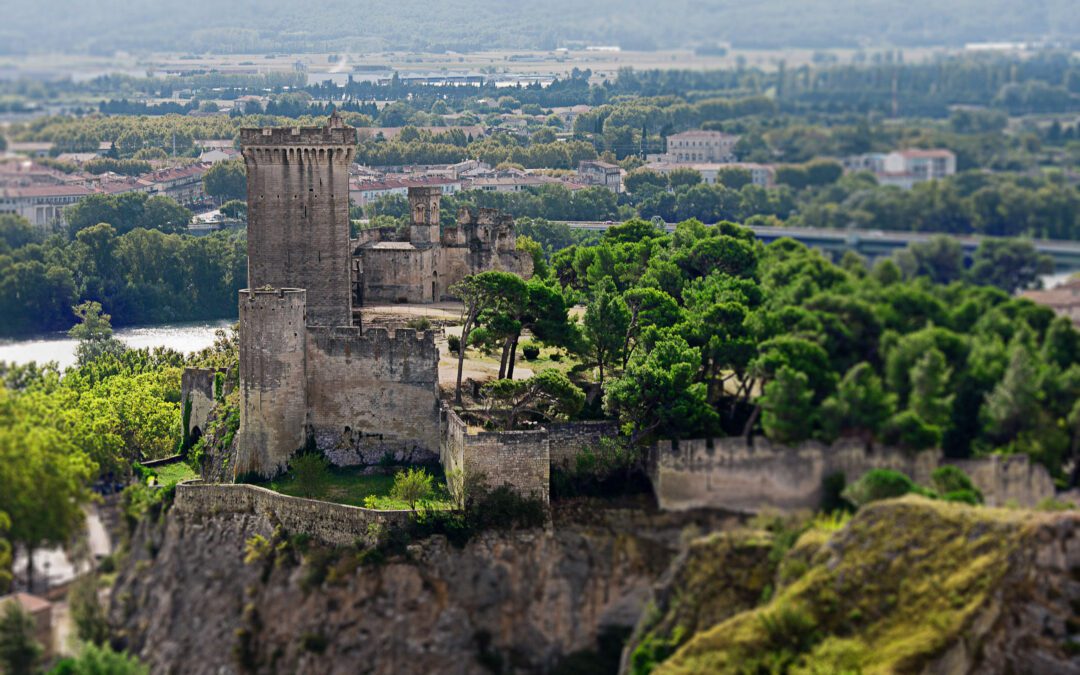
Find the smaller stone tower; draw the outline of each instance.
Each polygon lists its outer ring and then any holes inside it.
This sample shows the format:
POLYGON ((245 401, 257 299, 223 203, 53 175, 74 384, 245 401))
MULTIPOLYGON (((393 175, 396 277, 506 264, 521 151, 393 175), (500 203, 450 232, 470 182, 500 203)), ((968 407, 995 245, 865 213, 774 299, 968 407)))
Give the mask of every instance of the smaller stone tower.
POLYGON ((265 289, 242 289, 239 294, 240 341, 239 348, 240 388, 240 422, 234 478, 250 474, 271 477, 285 468, 292 453, 304 446, 307 406, 306 387, 306 292, 302 289, 265 289))
POLYGON ((440 240, 440 207, 442 191, 440 187, 409 187, 408 192, 408 197, 410 208, 410 242, 415 245, 432 244, 438 244, 440 240))

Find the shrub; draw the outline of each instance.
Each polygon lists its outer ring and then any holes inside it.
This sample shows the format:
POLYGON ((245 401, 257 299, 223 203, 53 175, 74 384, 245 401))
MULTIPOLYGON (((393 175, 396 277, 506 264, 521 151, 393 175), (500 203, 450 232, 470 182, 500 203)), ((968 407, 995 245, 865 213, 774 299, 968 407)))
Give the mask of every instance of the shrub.
POLYGON ((540 354, 540 350, 539 346, 530 343, 523 346, 522 351, 523 357, 528 361, 532 361, 538 358, 540 354))
POLYGON ((408 320, 406 324, 407 327, 418 332, 422 332, 430 330, 432 326, 431 321, 426 317, 415 317, 408 320))
POLYGON ((842 496, 846 486, 846 475, 841 471, 837 471, 829 474, 823 478, 822 485, 822 495, 821 510, 827 513, 850 510, 851 506, 842 496))
POLYGON ((520 495, 513 488, 503 485, 479 495, 473 504, 467 506, 469 524, 474 531, 492 529, 507 530, 517 528, 532 528, 544 526, 546 518, 546 510, 541 500, 520 495))
POLYGON ((96 575, 85 575, 79 579, 72 585, 68 598, 71 617, 75 625, 78 638, 83 641, 97 645, 104 644, 108 637, 109 631, 108 623, 105 613, 98 596, 97 579, 96 575))
POLYGON ((459 336, 455 335, 448 335, 447 337, 448 347, 450 351, 455 354, 459 352, 461 341, 459 336))
POLYGON ((16 602, 6 602, 0 617, 0 665, 6 673, 37 673, 36 667, 42 656, 43 648, 34 638, 35 624, 33 617, 16 602))
POLYGON ((922 450, 936 447, 940 444, 942 435, 939 427, 928 424, 911 410, 906 410, 892 416, 885 424, 883 431, 883 439, 887 444, 897 446, 909 450, 922 450))
POLYGON ((815 619, 811 614, 800 608, 782 603, 772 611, 762 612, 759 616, 759 620, 769 640, 771 651, 794 655, 807 652, 820 638, 815 619))
POLYGON ((974 504, 983 503, 983 496, 981 492, 974 484, 968 475, 956 466, 947 465, 938 468, 932 473, 931 478, 934 489, 947 501, 961 501, 974 504))
POLYGON ((890 469, 875 469, 868 472, 842 492, 844 498, 859 507, 863 506, 874 501, 899 497, 912 492, 921 493, 921 489, 903 473, 890 469))
POLYGON ((431 495, 433 488, 433 476, 422 468, 413 468, 400 472, 395 475, 394 481, 390 494, 392 498, 408 503, 410 509, 415 509, 417 502, 427 499, 431 495))
POLYGON ((304 650, 313 653, 322 654, 330 642, 325 635, 307 632, 301 636, 301 645, 304 650))
POLYGON ((562 358, 562 353, 558 351, 552 351, 549 355, 549 359, 554 362, 560 362, 562 358))
POLYGON ((66 658, 57 663, 49 675, 95 675, 99 674, 118 675, 145 675, 149 674, 149 668, 141 663, 136 657, 123 652, 115 652, 107 645, 98 646, 91 644, 86 644, 77 658, 66 658))
POLYGON ((314 453, 303 453, 294 458, 291 463, 291 468, 293 472, 298 490, 303 497, 314 497, 322 493, 325 488, 328 477, 329 466, 327 460, 321 455, 314 453))

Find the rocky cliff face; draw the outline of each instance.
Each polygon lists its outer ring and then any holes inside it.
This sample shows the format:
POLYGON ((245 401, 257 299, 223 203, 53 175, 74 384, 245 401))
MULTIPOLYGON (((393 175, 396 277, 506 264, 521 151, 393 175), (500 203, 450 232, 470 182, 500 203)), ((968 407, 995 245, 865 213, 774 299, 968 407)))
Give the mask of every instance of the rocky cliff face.
MULTIPOLYGON (((439 536, 409 545, 407 555, 368 565, 355 553, 287 542, 264 515, 226 515, 201 519, 169 511, 160 521, 141 525, 112 597, 111 618, 126 646, 151 664, 154 672, 174 673, 441 673, 548 672, 571 663, 596 664, 599 641, 613 631, 627 633, 640 614, 649 591, 674 556, 685 518, 617 512, 601 517, 591 513, 591 525, 557 522, 545 530, 483 534, 458 549, 439 536)), ((721 518, 712 525, 726 527, 721 518)))
POLYGON ((111 619, 123 643, 162 673, 613 673, 623 639, 637 623, 622 663, 625 671, 638 673, 817 672, 1004 673, 1080 673, 1080 514, 989 509, 906 498, 867 506, 847 523, 817 523, 788 548, 784 532, 762 533, 721 515, 647 513, 640 510, 559 512, 547 529, 481 535, 459 548, 436 536, 407 545, 407 552, 381 561, 351 549, 325 549, 285 535, 264 515, 220 515, 205 519, 172 511, 140 527, 112 597, 111 619), (686 539, 686 526, 693 521, 706 536, 686 539))
POLYGON ((1080 513, 1050 513, 970 507, 910 497, 866 506, 841 529, 811 527, 776 565, 774 585, 756 602, 744 594, 722 595, 725 575, 714 572, 703 582, 702 571, 722 560, 744 560, 745 580, 736 584, 764 589, 759 573, 770 565, 764 544, 751 534, 695 542, 656 591, 654 616, 645 616, 628 651, 624 669, 635 674, 766 672, 819 673, 1080 673, 1080 513), (701 620, 702 611, 712 614, 712 625, 701 620), (701 553, 715 551, 711 566, 701 553))

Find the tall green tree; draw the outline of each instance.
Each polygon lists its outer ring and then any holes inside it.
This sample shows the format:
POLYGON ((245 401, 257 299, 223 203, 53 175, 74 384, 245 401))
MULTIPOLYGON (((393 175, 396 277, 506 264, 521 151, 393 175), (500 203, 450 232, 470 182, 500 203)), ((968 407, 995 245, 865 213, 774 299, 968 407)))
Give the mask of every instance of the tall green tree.
POLYGON ((120 341, 112 337, 111 316, 102 312, 101 304, 92 300, 75 306, 72 311, 80 321, 67 332, 69 336, 79 341, 76 350, 78 364, 84 366, 106 355, 117 356, 126 350, 126 346, 120 341))
POLYGON ((701 365, 699 352, 677 336, 664 336, 646 348, 637 350, 623 374, 609 383, 605 390, 604 409, 616 417, 630 434, 634 442, 654 434, 663 437, 687 438, 713 433, 718 423, 717 414, 707 400, 704 383, 694 381, 701 365))
POLYGON ((629 309, 611 281, 607 280, 596 292, 587 306, 582 325, 582 336, 581 353, 587 365, 598 369, 598 384, 603 388, 605 376, 621 366, 625 341, 631 318, 629 309))
POLYGON ((501 421, 506 430, 514 429, 522 416, 527 414, 546 420, 571 417, 579 412, 584 404, 585 398, 584 392, 570 381, 561 371, 548 368, 525 380, 499 379, 484 386, 484 393, 488 402, 488 412, 492 417, 501 421))
MULTIPOLYGON (((27 554, 27 587, 33 589, 33 553, 42 546, 63 544, 84 525, 85 518, 82 507, 90 497, 87 485, 96 468, 86 455, 74 446, 72 442, 57 430, 15 422, 12 406, 8 406, 7 419, 0 404, 0 512, 7 513, 11 521, 9 536, 12 542, 23 547, 27 554)), ((6 395, 6 391, 0 388, 0 394, 6 395)))
POLYGON ((766 384, 759 401, 763 431, 768 438, 783 444, 793 444, 808 439, 813 429, 815 416, 812 404, 814 393, 810 387, 808 377, 804 374, 785 364, 779 368, 772 380, 766 384))
POLYGON ((203 175, 204 189, 208 195, 221 201, 238 200, 245 200, 247 183, 246 174, 246 168, 242 159, 236 159, 216 163, 203 175))
POLYGON ((895 409, 895 396, 886 391, 880 378, 868 363, 862 362, 847 371, 838 386, 835 394, 826 399, 822 407, 822 415, 829 436, 843 435, 853 433, 868 440, 878 434, 895 409))
POLYGON ((946 363, 944 355, 938 349, 931 349, 922 356, 911 371, 911 392, 909 401, 910 409, 924 421, 939 428, 943 433, 947 431, 951 423, 955 395, 949 393, 948 387, 952 374, 946 363))
POLYGON ((458 365, 455 386, 455 404, 462 405, 461 385, 464 365, 464 356, 472 332, 477 326, 478 319, 483 312, 488 311, 498 314, 511 307, 520 307, 527 296, 527 288, 525 282, 517 275, 505 272, 493 271, 467 276, 448 290, 463 302, 461 339, 458 351, 458 365))

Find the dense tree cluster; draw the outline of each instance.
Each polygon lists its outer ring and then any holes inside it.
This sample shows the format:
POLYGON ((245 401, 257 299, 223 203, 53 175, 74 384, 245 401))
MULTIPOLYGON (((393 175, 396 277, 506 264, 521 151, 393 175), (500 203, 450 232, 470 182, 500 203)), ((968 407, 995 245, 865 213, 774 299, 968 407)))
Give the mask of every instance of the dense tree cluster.
POLYGON ((63 544, 84 527, 83 505, 89 500, 92 485, 107 488, 131 478, 134 463, 172 455, 180 448, 182 409, 180 397, 181 372, 185 366, 216 366, 236 362, 236 341, 220 331, 215 345, 189 357, 163 348, 129 350, 112 338, 107 315, 102 315, 98 303, 87 303, 79 308, 80 322, 70 331, 79 341, 79 364, 60 373, 55 363, 18 365, 0 363, 0 590, 10 579, 11 556, 5 538, 29 553, 42 546, 63 544))
MULTIPOLYGON (((217 318, 235 316, 235 296, 246 280, 246 246, 242 232, 221 232, 202 237, 166 233, 158 229, 143 229, 148 223, 141 220, 157 201, 168 198, 131 194, 118 197, 89 198, 79 204, 72 220, 73 237, 58 234, 47 237, 17 216, 0 214, 0 312, 5 318, 0 332, 9 335, 66 329, 76 320, 71 308, 83 300, 96 300, 122 324, 127 324, 217 318), (136 197, 142 197, 146 208, 133 224, 124 214, 136 197)), ((171 205, 162 212, 175 209, 175 201, 171 205)))
POLYGON ((580 324, 551 342, 571 348, 602 393, 605 412, 618 418, 635 437, 762 433, 789 444, 813 437, 828 441, 847 436, 913 448, 941 447, 953 456, 1026 450, 1060 477, 1075 465, 1075 448, 1080 437, 1080 336, 1066 318, 993 287, 972 285, 967 277, 934 281, 926 273, 906 281, 896 261, 885 259, 870 269, 855 256, 836 266, 818 252, 786 239, 764 247, 747 229, 725 222, 711 228, 689 219, 669 234, 642 220, 611 227, 597 244, 569 246, 552 256, 550 292, 587 304, 580 324))

